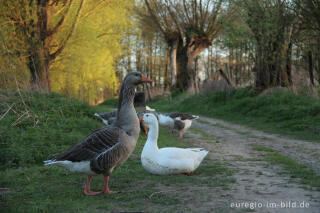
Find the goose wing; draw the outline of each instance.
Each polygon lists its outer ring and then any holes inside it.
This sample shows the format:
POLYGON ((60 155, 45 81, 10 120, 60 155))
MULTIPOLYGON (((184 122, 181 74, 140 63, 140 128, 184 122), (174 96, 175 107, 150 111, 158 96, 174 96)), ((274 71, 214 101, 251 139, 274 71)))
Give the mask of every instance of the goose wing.
POLYGON ((125 132, 123 130, 117 127, 112 126, 103 127, 98 129, 94 131, 86 137, 81 141, 68 149, 64 152, 54 157, 54 160, 60 161, 64 160, 68 160, 74 162, 90 160, 102 154, 107 155, 109 151, 117 147, 118 141, 119 143, 120 134, 122 134, 125 132))
POLYGON ((185 123, 180 120, 174 120, 174 129, 180 130, 184 129, 185 125, 185 123))
POLYGON ((190 114, 177 112, 173 112, 173 113, 166 114, 169 116, 174 119, 179 118, 182 120, 192 120, 198 118, 198 116, 195 116, 190 114))

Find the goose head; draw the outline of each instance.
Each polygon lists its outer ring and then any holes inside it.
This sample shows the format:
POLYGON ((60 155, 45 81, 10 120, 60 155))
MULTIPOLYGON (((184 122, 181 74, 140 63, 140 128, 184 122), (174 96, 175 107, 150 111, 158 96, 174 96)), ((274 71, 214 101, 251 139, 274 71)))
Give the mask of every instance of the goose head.
POLYGON ((144 115, 140 117, 140 121, 142 121, 148 125, 149 126, 153 126, 157 124, 158 122, 157 118, 154 114, 150 113, 145 113, 144 115))
POLYGON ((153 81, 147 77, 139 72, 131 72, 129 73, 128 73, 124 80, 124 83, 128 85, 135 85, 135 86, 142 83, 150 83, 153 81))

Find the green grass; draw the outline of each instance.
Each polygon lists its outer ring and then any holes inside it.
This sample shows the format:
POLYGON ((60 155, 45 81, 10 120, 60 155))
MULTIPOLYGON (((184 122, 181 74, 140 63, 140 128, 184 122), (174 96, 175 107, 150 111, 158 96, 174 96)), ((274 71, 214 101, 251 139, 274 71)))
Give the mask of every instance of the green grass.
POLYGON ((276 92, 265 95, 260 95, 256 94, 246 87, 245 89, 232 90, 225 92, 218 92, 211 94, 199 94, 187 97, 185 95, 177 96, 172 99, 164 99, 150 103, 151 107, 159 111, 170 112, 174 111, 187 112, 200 115, 217 118, 251 126, 252 127, 270 132, 283 134, 295 138, 316 141, 320 141, 320 101, 304 95, 298 95, 288 92, 276 92))
MULTIPOLYGON (((20 95, 16 93, 1 92, 0 96, 5 104, 1 104, 1 116, 15 102, 14 108, 1 121, 0 133, 1 149, 0 192, 0 212, 124 212, 128 211, 167 212, 184 211, 188 201, 187 196, 194 194, 194 190, 205 190, 216 191, 220 189, 228 189, 231 184, 235 183, 233 172, 222 162, 205 159, 192 176, 177 175, 167 176, 150 175, 142 167, 140 161, 140 155, 147 137, 142 134, 139 138, 135 151, 126 163, 112 173, 110 180, 110 190, 120 190, 124 193, 109 195, 102 195, 91 197, 83 195, 83 187, 87 177, 82 174, 74 174, 56 166, 43 166, 42 161, 55 154, 61 152, 84 137, 90 132, 103 124, 93 116, 93 112, 102 112, 113 107, 112 103, 103 104, 95 108, 76 100, 70 100, 57 94, 51 94, 41 95, 37 93, 22 92, 22 96, 26 105, 22 103, 20 95), (25 118, 17 125, 11 126, 25 110, 29 111, 31 116, 25 118), (34 119, 39 121, 34 123, 34 119)), ((170 135, 168 129, 161 127, 158 143, 160 147, 174 146, 179 147, 186 147, 191 145, 170 135)), ((98 176, 93 179, 92 186, 93 191, 103 189, 103 176, 98 176)))
POLYGON ((252 149, 256 151, 270 152, 274 152, 276 151, 268 147, 256 145, 254 145, 253 144, 252 149))
POLYGON ((264 152, 263 158, 267 161, 272 163, 273 164, 277 164, 282 165, 284 169, 287 173, 291 175, 292 178, 299 178, 301 183, 306 184, 312 187, 314 187, 320 190, 320 177, 317 173, 307 166, 303 165, 299 163, 293 159, 285 155, 284 155, 277 151, 267 147, 263 146, 253 146, 252 149, 258 151, 264 152))
POLYGON ((0 135, 1 139, 0 148, 0 170, 7 168, 17 168, 22 166, 39 165, 49 156, 60 152, 81 139, 87 134, 101 125, 97 118, 93 116, 95 110, 87 104, 73 99, 67 99, 66 97, 53 93, 41 95, 35 92, 22 92, 21 96, 16 92, 12 92, 0 91, 0 114, 3 115, 8 112, 0 121, 0 135), (8 111, 10 105, 12 108, 8 111))
POLYGON ((108 99, 100 104, 98 105, 103 106, 109 107, 116 108, 117 108, 118 103, 118 99, 112 98, 114 99, 108 99))
MULTIPOLYGON (((74 212, 72 211, 83 212, 120 211, 145 211, 158 212, 155 209, 163 211, 167 209, 183 209, 184 203, 184 193, 193 189, 187 189, 191 186, 202 187, 208 190, 218 187, 224 189, 228 189, 230 184, 236 183, 232 176, 233 172, 225 167, 222 163, 205 160, 193 176, 176 175, 168 176, 162 176, 152 175, 146 172, 142 167, 140 163, 140 156, 146 137, 141 135, 134 153, 125 164, 113 172, 110 181, 110 188, 113 190, 120 190, 124 193, 111 195, 103 195, 92 197, 85 196, 82 191, 86 179, 85 175, 77 174, 73 174, 61 168, 53 166, 49 167, 39 166, 23 167, 15 169, 10 169, 0 172, 0 184, 1 188, 9 188, 13 193, 0 196, 0 202, 6 212, 74 212)), ((159 141, 159 146, 173 146, 184 147, 183 141, 169 135, 167 129, 161 129, 159 141)), ((98 190, 103 188, 103 179, 101 175, 93 179, 92 190, 98 190)))

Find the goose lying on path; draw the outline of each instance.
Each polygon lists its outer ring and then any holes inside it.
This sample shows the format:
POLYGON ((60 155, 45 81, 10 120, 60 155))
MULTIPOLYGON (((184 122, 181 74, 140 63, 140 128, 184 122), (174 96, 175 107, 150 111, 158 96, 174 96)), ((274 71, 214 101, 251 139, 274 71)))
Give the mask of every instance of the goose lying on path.
POLYGON ((142 152, 141 157, 142 167, 143 165, 144 169, 153 174, 163 175, 185 173, 190 174, 197 169, 200 164, 208 153, 209 152, 200 148, 181 148, 171 147, 163 148, 159 149, 157 143, 159 130, 158 123, 157 119, 155 115, 150 113, 146 113, 140 119, 144 121, 149 127, 149 132, 147 140, 142 152))
POLYGON ((43 162, 47 165, 60 165, 73 172, 80 172, 88 175, 88 180, 83 191, 87 195, 94 195, 102 193, 117 193, 110 190, 108 186, 109 176, 113 170, 126 161, 133 151, 136 145, 140 130, 139 125, 139 121, 133 104, 133 100, 135 93, 135 87, 139 84, 152 81, 138 72, 130 72, 124 79, 121 87, 116 120, 113 125, 100 128, 90 134, 81 141, 64 152, 54 157, 50 160, 43 162), (96 192, 90 190, 90 185, 93 175, 104 174, 104 191, 96 192))
POLYGON ((185 113, 173 112, 175 113, 163 114, 159 114, 158 118, 159 120, 159 124, 164 126, 168 126, 173 130, 175 130, 179 132, 179 138, 181 138, 183 137, 183 133, 190 128, 192 124, 192 120, 197 119, 200 117, 198 116, 192 115, 185 113))

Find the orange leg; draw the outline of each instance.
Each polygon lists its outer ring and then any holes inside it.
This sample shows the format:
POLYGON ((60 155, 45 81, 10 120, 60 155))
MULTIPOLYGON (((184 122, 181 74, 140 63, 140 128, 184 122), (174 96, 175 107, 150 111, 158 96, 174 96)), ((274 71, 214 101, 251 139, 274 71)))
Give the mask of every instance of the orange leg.
POLYGON ((108 184, 109 180, 109 176, 105 176, 104 179, 105 184, 104 185, 104 189, 103 193, 107 194, 120 193, 122 192, 118 191, 113 191, 109 190, 108 184))
POLYGON ((183 135, 183 131, 181 129, 179 132, 179 138, 182 139, 183 135))
POLYGON ((89 196, 100 194, 103 192, 101 191, 97 192, 93 191, 90 190, 90 184, 92 180, 93 177, 89 175, 88 178, 87 182, 84 189, 84 193, 89 196))

